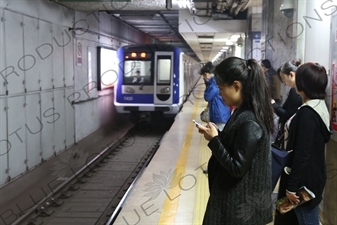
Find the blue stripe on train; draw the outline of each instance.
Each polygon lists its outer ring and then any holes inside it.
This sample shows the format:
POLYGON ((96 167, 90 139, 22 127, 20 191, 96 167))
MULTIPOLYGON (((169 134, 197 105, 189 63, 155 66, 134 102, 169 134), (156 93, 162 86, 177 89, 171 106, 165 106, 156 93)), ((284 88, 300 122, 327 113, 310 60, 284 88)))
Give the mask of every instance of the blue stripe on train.
POLYGON ((182 78, 180 78, 180 59, 181 49, 177 48, 174 48, 174 53, 173 70, 173 82, 174 86, 172 87, 173 91, 173 103, 177 103, 179 102, 180 94, 181 94, 179 89, 179 85, 180 79, 184 79, 182 78))

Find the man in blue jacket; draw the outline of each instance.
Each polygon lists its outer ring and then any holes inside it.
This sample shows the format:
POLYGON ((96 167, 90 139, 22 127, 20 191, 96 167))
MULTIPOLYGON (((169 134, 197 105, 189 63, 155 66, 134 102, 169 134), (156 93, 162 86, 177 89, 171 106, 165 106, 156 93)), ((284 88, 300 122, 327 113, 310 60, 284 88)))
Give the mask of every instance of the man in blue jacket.
POLYGON ((208 103, 210 122, 212 122, 217 125, 219 131, 222 131, 224 127, 230 116, 230 107, 226 105, 219 94, 219 90, 214 77, 211 73, 213 66, 211 62, 207 62, 202 68, 200 72, 200 73, 203 77, 205 81, 206 87, 204 94, 204 98, 208 103))

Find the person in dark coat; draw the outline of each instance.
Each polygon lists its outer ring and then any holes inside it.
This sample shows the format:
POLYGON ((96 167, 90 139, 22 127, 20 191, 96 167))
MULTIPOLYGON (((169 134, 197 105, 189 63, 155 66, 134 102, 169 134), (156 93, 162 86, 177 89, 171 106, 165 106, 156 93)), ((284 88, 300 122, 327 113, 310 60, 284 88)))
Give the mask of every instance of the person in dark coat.
POLYGON ((210 194, 203 221, 203 225, 264 225, 272 222, 271 177, 271 167, 270 134, 273 129, 273 113, 269 98, 266 98, 269 94, 267 82, 261 67, 254 59, 246 60, 235 57, 228 57, 216 67, 214 73, 223 101, 230 106, 237 106, 227 123, 223 131, 219 133, 216 127, 211 123, 207 123, 206 127, 196 125, 199 130, 209 142, 208 147, 212 151, 212 155, 208 163, 208 181, 210 194))
POLYGON ((331 133, 329 112, 324 99, 327 96, 325 91, 328 83, 328 77, 324 67, 316 63, 305 63, 299 67, 296 73, 296 91, 302 97, 303 103, 293 117, 287 121, 285 126, 289 128, 289 137, 286 148, 290 152, 287 159, 285 171, 281 174, 280 186, 278 196, 279 199, 286 196, 291 203, 295 204, 299 203, 299 197, 296 192, 304 186, 314 193, 315 198, 299 206, 287 213, 283 214, 277 213, 275 217, 274 225, 319 225, 319 203, 321 202, 327 176, 325 158, 325 144, 329 141, 331 133), (296 219, 292 218, 295 213, 296 219))
POLYGON ((268 82, 270 92, 272 99, 279 103, 281 102, 281 95, 280 91, 281 87, 281 83, 278 77, 277 71, 272 67, 271 62, 267 59, 265 59, 261 61, 261 65, 263 68, 265 72, 266 77, 268 82))
POLYGON ((298 108, 302 103, 301 96, 297 94, 295 87, 295 82, 296 72, 301 62, 300 60, 296 60, 284 63, 278 70, 278 75, 280 79, 283 83, 291 88, 289 92, 288 96, 282 106, 273 99, 271 101, 275 114, 279 117, 277 134, 275 139, 274 144, 282 149, 285 149, 285 142, 284 133, 285 135, 284 125, 289 118, 294 115, 298 108))

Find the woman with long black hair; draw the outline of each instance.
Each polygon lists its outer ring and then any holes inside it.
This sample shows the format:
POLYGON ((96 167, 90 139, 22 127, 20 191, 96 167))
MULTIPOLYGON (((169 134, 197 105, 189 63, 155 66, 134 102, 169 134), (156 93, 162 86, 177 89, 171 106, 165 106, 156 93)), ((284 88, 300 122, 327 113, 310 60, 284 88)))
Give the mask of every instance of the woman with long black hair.
POLYGON ((267 224, 272 221, 271 178, 271 166, 270 135, 273 129, 273 114, 267 82, 263 71, 260 65, 253 59, 247 60, 236 57, 229 57, 220 63, 214 70, 215 78, 223 100, 227 106, 237 106, 227 123, 223 131, 219 133, 215 126, 211 122, 204 126, 197 126, 199 130, 209 142, 208 147, 213 152, 208 164, 208 177, 210 194, 203 222, 204 225, 217 225, 221 224, 232 225, 258 225, 267 224))
POLYGON ((275 114, 279 117, 278 126, 278 130, 277 135, 275 139, 274 144, 282 149, 285 149, 285 147, 287 132, 284 128, 284 125, 289 118, 297 111, 298 107, 302 104, 302 100, 300 96, 296 92, 295 86, 295 82, 296 72, 301 62, 300 60, 295 60, 284 63, 281 66, 278 70, 278 75, 281 81, 286 85, 290 87, 288 95, 283 105, 279 105, 273 98, 271 101, 275 114))

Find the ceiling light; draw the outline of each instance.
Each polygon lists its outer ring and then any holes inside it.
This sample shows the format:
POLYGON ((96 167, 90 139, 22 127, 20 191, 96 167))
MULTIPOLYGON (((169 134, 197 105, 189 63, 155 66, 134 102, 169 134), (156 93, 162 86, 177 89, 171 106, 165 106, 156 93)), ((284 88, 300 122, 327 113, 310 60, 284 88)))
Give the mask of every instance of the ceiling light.
POLYGON ((166 9, 170 10, 171 8, 172 10, 172 0, 166 0, 166 9))
POLYGON ((243 43, 243 38, 241 36, 240 34, 240 36, 237 41, 238 42, 236 42, 238 47, 242 47, 244 42, 243 43))

